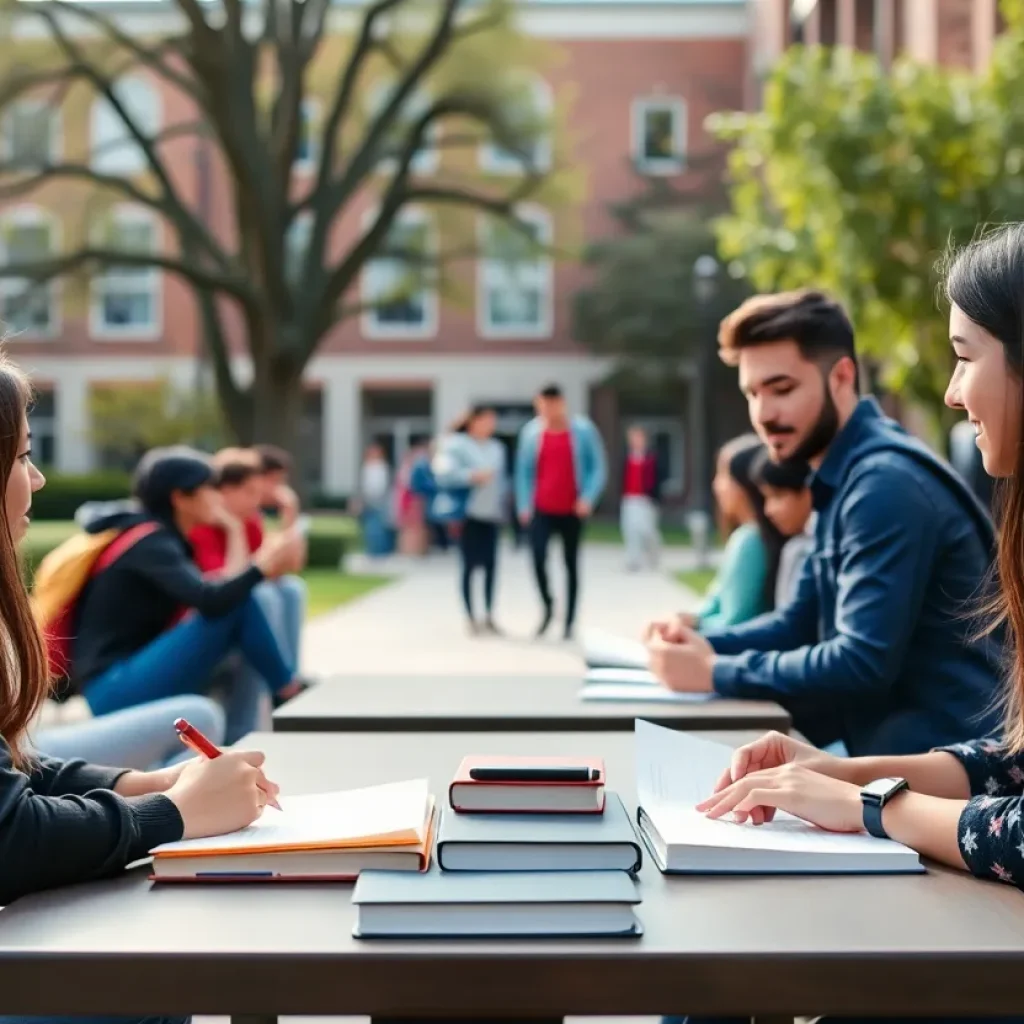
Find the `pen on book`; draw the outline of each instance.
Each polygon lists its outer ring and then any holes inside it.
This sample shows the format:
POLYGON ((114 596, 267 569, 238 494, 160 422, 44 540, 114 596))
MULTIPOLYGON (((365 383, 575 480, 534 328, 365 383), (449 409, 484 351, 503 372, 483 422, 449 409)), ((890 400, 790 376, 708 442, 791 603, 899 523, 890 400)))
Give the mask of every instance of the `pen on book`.
MULTIPOLYGON (((174 727, 181 742, 198 754, 211 759, 221 756, 222 751, 217 747, 200 731, 183 718, 174 721, 174 727)), ((281 810, 279 803, 268 793, 268 803, 276 809, 281 810)))
POLYGON ((601 774, 598 769, 582 766, 548 767, 482 766, 470 768, 469 773, 470 778, 476 781, 501 782, 590 782, 599 780, 601 774))

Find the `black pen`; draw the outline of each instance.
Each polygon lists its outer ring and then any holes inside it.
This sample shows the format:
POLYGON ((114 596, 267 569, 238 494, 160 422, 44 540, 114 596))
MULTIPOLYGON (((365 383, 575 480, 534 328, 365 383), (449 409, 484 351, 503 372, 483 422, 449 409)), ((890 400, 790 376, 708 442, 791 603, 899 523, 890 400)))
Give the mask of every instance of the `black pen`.
POLYGON ((540 767, 490 766, 470 768, 469 773, 470 778, 476 781, 501 782, 582 782, 597 781, 600 777, 600 770, 588 767, 540 767))

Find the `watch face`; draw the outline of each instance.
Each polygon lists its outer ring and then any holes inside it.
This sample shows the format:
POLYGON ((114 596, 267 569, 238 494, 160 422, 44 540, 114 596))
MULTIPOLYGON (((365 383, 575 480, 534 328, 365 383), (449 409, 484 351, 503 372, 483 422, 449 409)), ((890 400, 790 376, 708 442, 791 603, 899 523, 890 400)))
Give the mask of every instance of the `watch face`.
POLYGON ((880 799, 890 793, 901 784, 903 780, 895 777, 876 779, 862 788, 863 792, 869 795, 874 796, 880 799))

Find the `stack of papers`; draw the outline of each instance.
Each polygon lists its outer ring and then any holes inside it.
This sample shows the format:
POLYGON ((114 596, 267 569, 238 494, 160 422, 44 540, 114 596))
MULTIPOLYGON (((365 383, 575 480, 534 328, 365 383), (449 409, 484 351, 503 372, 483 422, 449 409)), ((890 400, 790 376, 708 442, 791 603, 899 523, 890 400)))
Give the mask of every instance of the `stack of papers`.
POLYGON ((259 819, 247 828, 225 835, 163 844, 153 850, 153 878, 157 881, 308 880, 350 880, 369 868, 404 871, 425 871, 430 858, 434 802, 424 779, 347 791, 281 798, 282 811, 267 807, 259 819))
POLYGON ((831 833, 780 811, 772 822, 758 826, 738 823, 728 817, 712 821, 694 807, 712 793, 718 779, 731 764, 731 747, 637 720, 635 738, 640 832, 662 872, 699 873, 864 873, 919 872, 924 870, 917 853, 901 844, 862 833, 831 833))

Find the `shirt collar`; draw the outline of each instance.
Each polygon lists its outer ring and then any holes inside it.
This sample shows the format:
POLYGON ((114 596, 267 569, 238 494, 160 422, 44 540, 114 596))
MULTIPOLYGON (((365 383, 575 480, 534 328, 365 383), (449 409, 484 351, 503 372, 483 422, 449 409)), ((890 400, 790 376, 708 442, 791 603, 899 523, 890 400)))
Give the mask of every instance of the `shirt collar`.
POLYGON ((860 399, 852 415, 830 445, 824 459, 810 480, 814 509, 821 509, 827 504, 845 476, 856 454, 859 443, 874 425, 886 417, 874 397, 867 396, 860 399))

